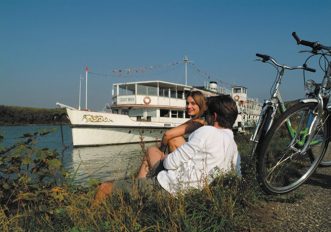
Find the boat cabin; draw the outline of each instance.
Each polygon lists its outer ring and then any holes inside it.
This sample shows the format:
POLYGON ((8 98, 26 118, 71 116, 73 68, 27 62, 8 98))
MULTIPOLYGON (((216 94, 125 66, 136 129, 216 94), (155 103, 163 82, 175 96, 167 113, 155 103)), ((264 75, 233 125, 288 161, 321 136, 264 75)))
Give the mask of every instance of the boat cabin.
POLYGON ((238 109, 239 112, 238 117, 236 121, 235 126, 239 131, 241 130, 245 130, 245 128, 250 128, 254 127, 259 117, 260 112, 262 107, 261 103, 259 103, 258 99, 248 98, 247 93, 247 88, 242 86, 233 86, 231 91, 232 97, 236 102, 238 109))
POLYGON ((122 114, 126 114, 130 117, 136 118, 137 121, 152 121, 156 118, 160 121, 163 117, 165 121, 169 121, 170 118, 175 120, 189 118, 189 116, 185 114, 186 101, 185 97, 187 93, 191 91, 192 87, 180 84, 176 84, 163 81, 140 81, 142 82, 119 83, 113 84, 112 101, 112 113, 122 114))

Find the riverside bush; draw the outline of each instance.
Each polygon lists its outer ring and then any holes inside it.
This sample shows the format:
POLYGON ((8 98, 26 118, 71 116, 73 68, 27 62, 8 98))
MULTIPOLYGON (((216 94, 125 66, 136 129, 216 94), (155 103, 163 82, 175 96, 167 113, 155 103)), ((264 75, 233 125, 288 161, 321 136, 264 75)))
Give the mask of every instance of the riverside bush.
POLYGON ((25 139, 8 148, 2 148, 0 152, 0 202, 2 207, 0 211, 2 215, 11 218, 16 216, 18 220, 23 220, 23 224, 27 224, 34 223, 34 219, 37 219, 39 214, 48 213, 52 213, 55 207, 50 207, 50 202, 55 202, 65 197, 59 193, 64 180, 65 172, 62 167, 62 164, 57 153, 46 148, 42 149, 35 147, 34 143, 36 138, 47 134, 49 132, 37 132, 32 134, 26 134, 22 137, 25 139), (26 217, 18 216, 23 211, 26 217))
MULTIPOLYGON (((91 207, 96 188, 96 183, 88 187, 84 187, 72 184, 63 168, 57 152, 46 149, 37 148, 34 143, 36 137, 44 134, 39 132, 25 136, 24 141, 20 142, 9 148, 2 148, 0 155, 0 203, 0 231, 7 231, 242 231, 248 223, 246 215, 247 205, 254 201, 254 182, 250 180, 246 174, 240 178, 231 173, 224 176, 220 176, 211 184, 201 191, 193 190, 186 194, 175 197, 154 193, 147 197, 136 195, 131 196, 115 195, 108 199, 98 207, 91 207)), ((242 146, 237 140, 242 158, 243 173, 251 173, 250 166, 245 164, 250 160, 247 156, 249 148, 248 143, 242 142, 242 146)), ((247 137, 236 137, 242 141, 246 141, 247 137)))

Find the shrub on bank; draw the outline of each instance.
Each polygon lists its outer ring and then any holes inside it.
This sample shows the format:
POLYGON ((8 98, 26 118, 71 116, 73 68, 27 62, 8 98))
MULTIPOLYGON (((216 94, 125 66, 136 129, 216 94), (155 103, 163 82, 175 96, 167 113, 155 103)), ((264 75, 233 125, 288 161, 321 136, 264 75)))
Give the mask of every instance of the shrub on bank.
MULTIPOLYGON (((0 153, 0 188, 0 231, 7 231, 150 231, 239 231, 248 224, 246 215, 247 205, 253 200, 255 195, 251 185, 255 183, 250 181, 245 176, 241 179, 231 174, 219 177, 209 186, 201 191, 193 190, 187 194, 176 198, 155 193, 149 197, 143 196, 127 196, 117 195, 110 198, 99 207, 91 208, 91 202, 95 194, 96 186, 84 187, 73 185, 70 181, 70 177, 63 169, 57 153, 48 149, 36 148, 33 142, 36 137, 41 136, 40 132, 26 137, 24 141, 10 148, 3 148, 0 153)), ((239 148, 244 161, 248 150, 248 145, 239 148)), ((250 173, 247 169, 242 173, 250 173)))

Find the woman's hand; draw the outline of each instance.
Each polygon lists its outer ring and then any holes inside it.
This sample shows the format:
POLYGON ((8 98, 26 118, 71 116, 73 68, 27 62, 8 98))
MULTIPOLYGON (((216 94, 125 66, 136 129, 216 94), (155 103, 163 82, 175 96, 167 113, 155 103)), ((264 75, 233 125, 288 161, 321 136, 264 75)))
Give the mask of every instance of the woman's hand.
POLYGON ((164 154, 167 148, 167 145, 162 142, 161 143, 159 150, 160 149, 164 154))

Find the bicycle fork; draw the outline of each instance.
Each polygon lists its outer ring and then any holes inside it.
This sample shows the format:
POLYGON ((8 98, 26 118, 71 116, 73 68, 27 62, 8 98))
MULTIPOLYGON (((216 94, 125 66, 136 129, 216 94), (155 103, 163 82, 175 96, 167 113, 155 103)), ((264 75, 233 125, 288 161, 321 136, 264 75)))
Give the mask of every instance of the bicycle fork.
MULTIPOLYGON (((304 133, 303 138, 300 138, 299 143, 301 142, 303 146, 301 150, 298 150, 300 154, 304 155, 313 143, 313 139, 316 134, 322 119, 323 111, 323 100, 321 96, 318 96, 318 99, 306 99, 301 101, 304 102, 311 101, 313 100, 318 103, 316 108, 314 111, 309 114, 307 123, 305 127, 308 131, 304 133)), ((297 135, 298 137, 302 128, 298 128, 298 131, 297 131, 291 144, 292 144, 291 147, 294 148, 292 143, 296 143, 297 139, 297 135)))

